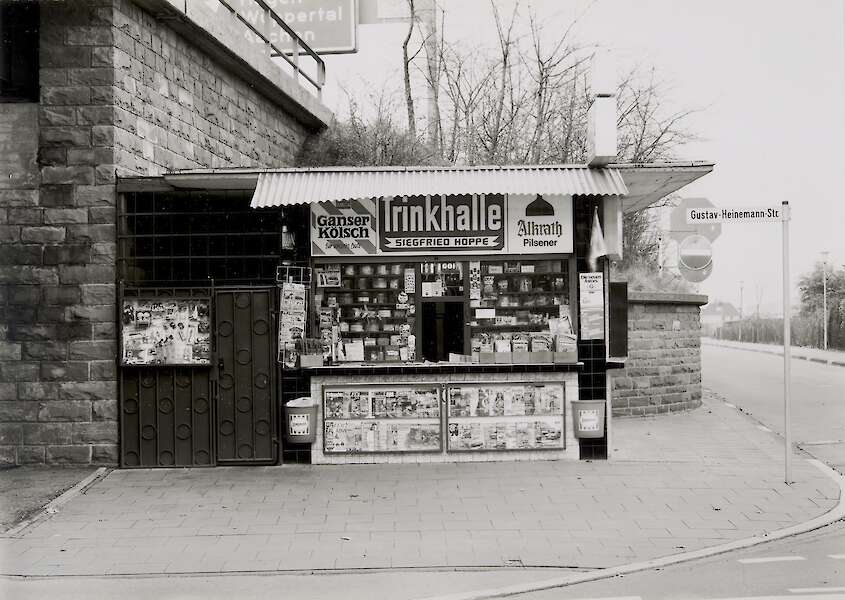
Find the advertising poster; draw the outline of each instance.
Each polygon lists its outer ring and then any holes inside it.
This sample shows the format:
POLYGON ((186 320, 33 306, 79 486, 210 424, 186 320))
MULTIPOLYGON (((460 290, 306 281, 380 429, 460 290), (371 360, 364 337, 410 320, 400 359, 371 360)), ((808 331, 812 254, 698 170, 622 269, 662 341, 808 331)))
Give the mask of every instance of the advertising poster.
POLYGON ((387 196, 376 198, 324 202, 311 205, 311 252, 314 257, 385 255, 424 255, 434 253, 463 253, 492 254, 501 252, 521 254, 573 253, 573 198, 568 195, 485 194, 435 195, 387 196))
POLYGON ((207 366, 211 364, 210 321, 210 300, 206 298, 161 298, 155 299, 125 298, 122 305, 121 324, 121 364, 125 366, 140 365, 188 365, 207 366))
POLYGON ((323 391, 324 429, 324 452, 329 453, 418 452, 440 451, 442 444, 442 435, 440 419, 440 395, 438 386, 348 386, 326 387, 323 391))
POLYGON ((334 256, 367 255, 377 254, 376 199, 354 200, 311 204, 311 256, 334 256))
POLYGON ((334 264, 332 265, 326 265, 317 269, 316 271, 318 288, 334 288, 341 287, 341 270, 339 264, 334 264))
POLYGON ((503 250, 505 243, 505 196, 498 194, 407 196, 387 196, 379 201, 379 250, 383 253, 424 254, 435 252, 489 252, 503 250))
POLYGON ((572 197, 568 195, 540 195, 510 194, 508 198, 508 252, 522 254, 573 253, 573 232, 572 197))
POLYGON ((580 334, 582 340, 604 339, 605 311, 603 273, 579 273, 580 321, 581 325, 580 334))

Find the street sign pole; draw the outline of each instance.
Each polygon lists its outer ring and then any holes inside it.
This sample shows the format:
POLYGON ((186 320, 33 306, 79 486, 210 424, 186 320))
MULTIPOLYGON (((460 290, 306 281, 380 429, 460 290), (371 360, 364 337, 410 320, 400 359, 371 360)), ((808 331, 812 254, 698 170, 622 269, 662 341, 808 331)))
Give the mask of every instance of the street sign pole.
POLYGON ((783 201, 781 207, 771 206, 716 208, 709 204, 684 208, 687 225, 695 225, 725 223, 757 223, 782 221, 783 316, 784 362, 784 402, 785 468, 784 480, 786 484, 792 484, 792 446, 791 423, 791 350, 790 319, 791 312, 790 299, 789 250, 789 232, 790 208, 787 201, 783 201))
POLYGON ((784 420, 785 442, 785 484, 792 484, 792 451, 791 428, 791 399, 790 395, 791 379, 791 340, 790 333, 791 327, 790 318, 791 314, 789 286, 789 228, 790 210, 787 201, 782 201, 782 219, 783 303, 784 369, 784 420))

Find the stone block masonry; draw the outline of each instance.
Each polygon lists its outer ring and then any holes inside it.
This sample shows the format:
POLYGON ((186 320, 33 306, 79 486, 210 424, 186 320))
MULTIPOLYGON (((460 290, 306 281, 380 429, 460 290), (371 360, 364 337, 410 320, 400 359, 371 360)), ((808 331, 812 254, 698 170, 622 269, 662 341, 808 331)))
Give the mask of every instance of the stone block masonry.
POLYGON ((628 359, 624 370, 609 372, 612 389, 613 416, 644 416, 693 409, 701 405, 700 306, 707 302, 706 295, 634 293, 629 294, 628 330, 629 340, 628 359))
POLYGON ((198 167, 289 167, 315 125, 305 125, 284 110, 278 99, 259 94, 251 85, 248 65, 239 74, 222 67, 218 58, 194 45, 191 39, 130 0, 66 0, 41 4, 39 42, 40 103, 0 104, 0 344, 0 465, 40 462, 116 464, 118 457, 118 413, 116 300, 117 198, 115 183, 117 175, 157 175, 172 169, 198 167))

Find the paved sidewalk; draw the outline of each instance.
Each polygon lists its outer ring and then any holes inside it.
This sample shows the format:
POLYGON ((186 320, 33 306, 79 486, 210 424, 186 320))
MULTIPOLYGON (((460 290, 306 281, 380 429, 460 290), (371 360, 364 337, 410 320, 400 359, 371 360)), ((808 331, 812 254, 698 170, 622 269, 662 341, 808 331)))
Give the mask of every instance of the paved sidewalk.
POLYGON ((838 489, 826 476, 797 456, 793 486, 782 484, 782 445, 778 437, 759 431, 751 421, 714 399, 692 413, 615 421, 615 460, 603 462, 475 463, 432 465, 297 466, 115 471, 64 506, 60 512, 11 537, 0 538, 0 562, 3 574, 72 575, 205 573, 377 568, 536 567, 602 568, 702 548, 771 531, 808 520, 829 510, 837 503, 838 489))
MULTIPOLYGON (((797 346, 792 346, 791 351, 793 359, 807 360, 835 366, 845 367, 845 352, 834 350, 826 350, 797 346)), ((702 337, 702 343, 719 346, 742 349, 759 352, 783 356, 783 345, 761 344, 744 342, 740 342, 702 337)))

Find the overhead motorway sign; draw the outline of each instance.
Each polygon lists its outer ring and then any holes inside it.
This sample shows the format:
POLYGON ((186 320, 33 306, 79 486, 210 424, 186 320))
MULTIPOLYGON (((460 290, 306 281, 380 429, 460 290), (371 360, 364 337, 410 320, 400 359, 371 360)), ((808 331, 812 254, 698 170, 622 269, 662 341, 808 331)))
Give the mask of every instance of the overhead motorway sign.
MULTIPOLYGON (((268 0, 268 3, 286 23, 290 27, 318 54, 336 54, 357 52, 358 13, 356 0, 268 0)), ((282 43, 289 42, 290 38, 284 33, 282 43)))
POLYGON ((783 211, 781 206, 763 207, 714 208, 686 208, 686 222, 693 225, 711 223, 751 223, 778 222, 783 220, 783 211))

